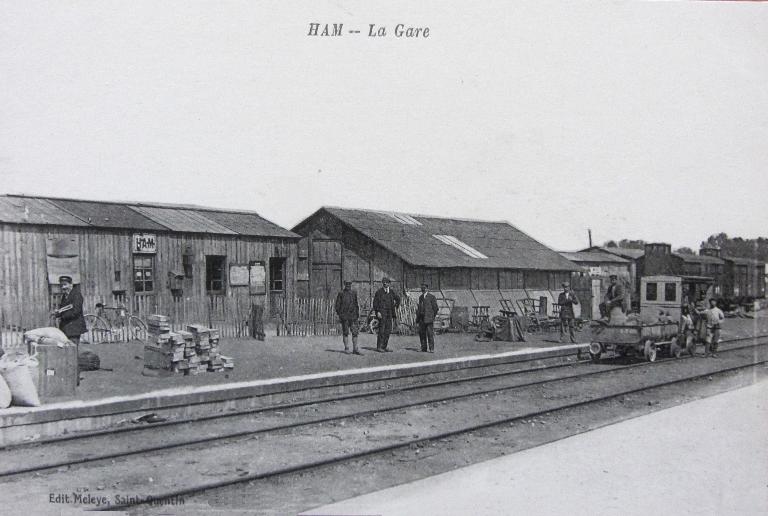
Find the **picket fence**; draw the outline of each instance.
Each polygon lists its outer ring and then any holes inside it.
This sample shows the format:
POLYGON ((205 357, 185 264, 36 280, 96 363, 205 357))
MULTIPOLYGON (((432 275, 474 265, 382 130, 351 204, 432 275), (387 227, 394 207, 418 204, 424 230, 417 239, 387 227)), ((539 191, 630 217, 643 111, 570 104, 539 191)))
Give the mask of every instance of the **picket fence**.
MULTIPOLYGON (((157 295, 153 296, 118 297, 109 299, 93 296, 84 296, 84 313, 97 314, 96 304, 101 303, 107 306, 123 306, 128 314, 135 316, 146 322, 147 316, 153 314, 163 314, 169 317, 172 330, 183 330, 188 324, 200 324, 219 329, 222 337, 234 338, 249 337, 249 323, 252 307, 248 298, 213 296, 202 299, 191 299, 157 295)), ((274 317, 278 336, 315 336, 340 335, 341 329, 334 308, 334 300, 322 298, 278 298, 270 309, 274 317)), ((50 308, 58 306, 59 298, 52 295, 49 307, 34 307, 30 309, 14 306, 0 310, 0 347, 5 350, 24 348, 23 333, 30 329, 54 325, 50 315, 50 308)), ((406 296, 402 296, 397 316, 398 323, 397 332, 411 334, 415 323, 415 304, 406 296)), ((113 312, 107 311, 103 318, 113 325, 112 341, 127 340, 126 332, 121 332, 113 312)), ((370 307, 364 304, 361 308, 361 321, 368 315, 370 307)))
MULTIPOLYGON (((181 298, 158 295, 154 296, 114 297, 109 299, 93 296, 84 296, 84 314, 98 314, 97 303, 101 303, 107 306, 124 306, 127 314, 135 316, 146 322, 148 314, 163 314, 169 317, 172 330, 183 330, 188 324, 200 324, 219 329, 221 336, 233 338, 245 337, 249 335, 248 321, 251 311, 250 300, 246 298, 211 296, 203 299, 181 298)), ((54 325, 54 321, 50 316, 50 309, 59 305, 59 296, 51 296, 49 307, 29 307, 12 306, 8 308, 0 308, 0 347, 5 350, 25 347, 22 334, 29 329, 54 325)), ((118 327, 120 320, 113 311, 107 310, 102 317, 113 329, 109 339, 116 341, 126 340, 126 333, 118 327)))
MULTIPOLYGON (((278 318, 277 323, 277 336, 316 336, 337 335, 341 334, 341 326, 335 311, 335 300, 323 298, 296 298, 292 299, 280 299, 274 308, 278 318)), ((415 325, 416 311, 416 305, 406 296, 401 296, 401 304, 397 311, 397 332, 411 334, 415 325)), ((360 307, 361 323, 365 320, 371 308, 366 303, 360 307)))

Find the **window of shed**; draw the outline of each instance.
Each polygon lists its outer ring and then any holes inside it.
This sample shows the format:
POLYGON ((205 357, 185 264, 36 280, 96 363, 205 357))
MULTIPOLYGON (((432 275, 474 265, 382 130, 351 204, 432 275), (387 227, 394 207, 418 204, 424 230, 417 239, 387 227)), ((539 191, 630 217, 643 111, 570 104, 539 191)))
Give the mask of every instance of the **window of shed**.
POLYGON ((653 282, 646 283, 646 301, 656 301, 658 297, 657 288, 657 283, 653 282))
POLYGON ((182 254, 182 265, 184 277, 188 279, 191 279, 193 275, 193 255, 189 254, 182 254))
POLYGON ((206 255, 206 290, 210 293, 222 293, 225 289, 225 256, 206 255))
POLYGON ((670 301, 675 302, 677 295, 677 285, 674 283, 665 283, 665 291, 664 300, 669 302, 670 301))
POLYGON ((270 291, 284 291, 285 267, 286 258, 269 258, 269 273, 270 291))
POLYGON ((134 292, 141 293, 152 292, 154 289, 154 259, 152 256, 140 255, 133 255, 133 266, 134 292))

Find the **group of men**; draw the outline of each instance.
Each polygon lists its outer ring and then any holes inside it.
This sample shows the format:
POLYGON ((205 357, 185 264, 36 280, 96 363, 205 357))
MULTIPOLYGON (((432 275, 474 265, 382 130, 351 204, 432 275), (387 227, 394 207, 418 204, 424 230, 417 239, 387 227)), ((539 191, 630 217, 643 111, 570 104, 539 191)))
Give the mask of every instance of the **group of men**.
MULTIPOLYGON (((401 301, 400 297, 392 288, 390 279, 385 276, 382 280, 382 287, 377 290, 374 296, 372 310, 378 328, 376 352, 392 352, 388 347, 389 340, 401 301)), ((340 320, 342 328, 342 336, 345 353, 350 354, 349 340, 350 332, 352 339, 352 354, 362 355, 358 345, 360 319, 359 306, 356 292, 351 288, 353 282, 345 280, 343 290, 338 293, 335 302, 335 310, 340 320)), ((423 282, 416 312, 416 321, 419 326, 419 334, 422 352, 434 353, 434 322, 438 312, 438 305, 435 296, 429 292, 429 285, 423 282)))
POLYGON ((718 358, 717 352, 720 339, 721 326, 722 322, 725 318, 723 311, 717 306, 717 300, 713 298, 709 298, 709 308, 705 308, 702 298, 698 303, 689 303, 689 306, 683 307, 681 315, 681 331, 685 338, 687 347, 694 344, 697 337, 704 340, 705 350, 705 357, 718 358))

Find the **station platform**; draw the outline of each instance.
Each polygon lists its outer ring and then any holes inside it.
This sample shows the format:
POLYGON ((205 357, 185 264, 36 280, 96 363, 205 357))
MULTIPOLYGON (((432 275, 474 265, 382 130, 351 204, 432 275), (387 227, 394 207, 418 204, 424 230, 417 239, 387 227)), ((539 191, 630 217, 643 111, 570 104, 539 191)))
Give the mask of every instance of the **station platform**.
MULTIPOLYGON (((578 356, 587 352, 587 344, 553 345, 545 342, 531 343, 488 342, 473 348, 459 344, 452 350, 445 346, 441 353, 423 353, 408 346, 397 346, 397 338, 389 343, 395 350, 391 353, 366 352, 365 356, 339 354, 338 346, 330 351, 317 345, 315 350, 306 350, 300 363, 305 364, 307 357, 326 355, 309 367, 291 367, 290 371, 321 371, 236 381, 238 374, 211 374, 210 378, 219 382, 205 384, 206 376, 157 378, 140 376, 141 364, 123 373, 122 383, 128 377, 141 388, 134 394, 122 394, 86 399, 70 399, 48 403, 40 407, 11 407, 0 411, 0 446, 43 440, 70 433, 100 431, 134 423, 139 418, 151 414, 168 421, 177 421, 266 408, 285 403, 310 402, 335 396, 366 392, 412 384, 414 375, 427 380, 429 376, 472 367, 519 363, 524 367, 543 365, 547 363, 577 360, 578 356), (168 388, 148 390, 147 386, 162 385, 164 380, 168 388), (478 353, 482 345, 491 352, 478 353)), ((285 360, 298 351, 282 349, 273 363, 285 360)), ((240 378, 254 377, 240 365, 240 378)), ((242 341, 229 344, 254 346, 252 342, 242 341)), ((126 349, 111 352, 125 354, 126 349)), ((92 373, 102 375, 108 374, 98 371, 92 373)))
POLYGON ((762 381, 751 386, 660 411, 524 451, 421 480, 307 511, 305 515, 474 515, 524 514, 529 515, 637 515, 662 514, 689 515, 768 515, 768 381, 762 381))

